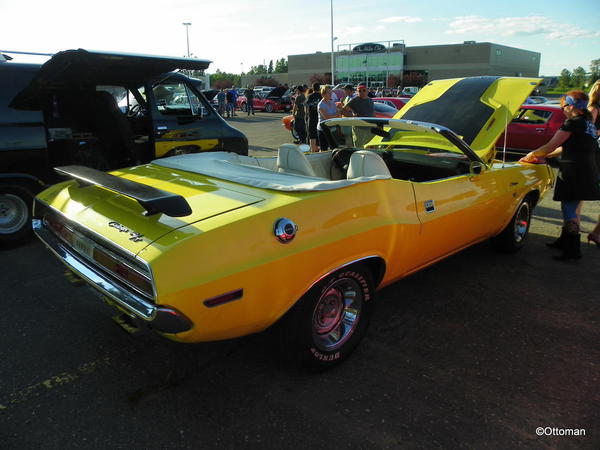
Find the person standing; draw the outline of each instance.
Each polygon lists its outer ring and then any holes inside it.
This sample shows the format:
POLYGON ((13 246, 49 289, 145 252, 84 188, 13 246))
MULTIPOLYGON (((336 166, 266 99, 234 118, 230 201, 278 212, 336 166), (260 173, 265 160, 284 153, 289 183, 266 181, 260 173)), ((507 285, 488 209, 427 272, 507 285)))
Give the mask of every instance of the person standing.
POLYGON ((231 108, 232 96, 230 88, 225 90, 226 98, 226 109, 225 107, 226 113, 226 117, 230 118, 231 108))
POLYGON ((244 93, 246 98, 246 105, 247 115, 249 116, 250 114, 255 115, 254 106, 253 108, 254 95, 254 91, 249 84, 244 93))
POLYGON ((319 121, 318 106, 319 103, 322 98, 320 92, 320 84, 316 82, 312 85, 313 92, 306 98, 306 113, 308 121, 308 135, 311 152, 319 152, 318 141, 318 135, 317 126, 319 121))
POLYGON ((317 127, 318 133, 318 142, 320 150, 323 151, 329 149, 329 144, 322 126, 322 122, 329 119, 341 117, 340 111, 337 106, 335 100, 332 99, 332 95, 333 91, 331 86, 326 85, 321 88, 321 100, 318 104, 318 110, 319 118, 317 127))
POLYGON ((222 116, 220 117, 224 117, 225 113, 226 105, 226 94, 223 89, 220 89, 217 95, 218 109, 218 113, 222 116))
POLYGON ((232 116, 236 116, 237 115, 235 112, 237 106, 237 102, 238 94, 234 84, 230 90, 232 93, 232 108, 231 110, 232 116))
MULTIPOLYGON (((346 105, 342 112, 346 115, 350 110, 356 117, 375 117, 375 112, 373 100, 368 97, 368 92, 366 84, 362 83, 357 86, 358 95, 350 100, 346 105)), ((353 127, 352 134, 353 135, 354 147, 364 147, 373 137, 369 128, 361 127, 353 127)))
MULTIPOLYGON (((356 95, 353 84, 346 84, 343 89, 344 89, 344 96, 341 101, 342 110, 342 116, 353 116, 353 112, 349 109, 345 110, 345 108, 348 104, 356 95), (346 111, 345 114, 343 111, 346 111)), ((352 127, 348 126, 344 126, 340 128, 344 136, 345 144, 348 148, 353 146, 352 132, 352 127)))
POLYGON ((554 258, 561 261, 581 258, 580 243, 580 225, 577 210, 581 200, 600 200, 600 179, 596 162, 597 142, 597 131, 591 120, 592 116, 587 107, 588 96, 582 91, 578 90, 568 91, 561 101, 561 106, 567 118, 561 127, 548 143, 529 153, 519 161, 526 162, 536 162, 539 158, 552 157, 561 154, 560 168, 555 187, 554 196, 554 201, 560 201, 564 224, 562 230, 561 237, 551 246, 559 248, 563 253, 554 258))
POLYGON ((304 86, 300 85, 296 89, 296 95, 293 102, 292 114, 294 118, 294 128, 298 137, 299 143, 304 144, 306 143, 307 135, 305 115, 305 108, 306 98, 304 93, 305 91, 304 86))
MULTIPOLYGON (((598 150, 596 154, 596 161, 599 172, 600 170, 600 80, 597 80, 592 86, 589 93, 588 109, 592 117, 592 121, 596 127, 597 135, 598 150)), ((589 233, 587 237, 588 242, 594 242, 600 249, 600 215, 592 232, 589 233)))

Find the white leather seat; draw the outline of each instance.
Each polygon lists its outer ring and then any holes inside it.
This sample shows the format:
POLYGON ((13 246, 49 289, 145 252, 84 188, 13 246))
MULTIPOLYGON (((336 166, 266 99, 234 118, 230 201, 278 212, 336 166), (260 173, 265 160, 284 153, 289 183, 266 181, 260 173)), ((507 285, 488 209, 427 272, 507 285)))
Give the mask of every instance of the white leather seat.
POLYGON ((347 179, 362 177, 369 177, 381 175, 391 178, 391 174, 383 159, 377 154, 373 152, 365 150, 355 151, 351 156, 347 173, 347 179))
POLYGON ((283 144, 278 148, 277 168, 278 172, 282 172, 307 176, 316 177, 315 172, 310 163, 298 145, 292 144, 283 144))

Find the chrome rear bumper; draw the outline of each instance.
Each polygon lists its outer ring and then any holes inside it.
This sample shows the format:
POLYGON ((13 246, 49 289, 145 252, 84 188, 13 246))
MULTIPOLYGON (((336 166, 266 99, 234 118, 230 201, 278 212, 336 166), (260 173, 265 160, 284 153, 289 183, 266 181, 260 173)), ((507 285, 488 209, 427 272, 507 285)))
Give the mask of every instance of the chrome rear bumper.
POLYGON ((67 246, 52 232, 48 229, 40 219, 33 219, 32 226, 35 233, 42 242, 72 271, 83 279, 91 286, 119 305, 133 316, 137 316, 147 322, 159 332, 172 334, 187 331, 193 327, 193 323, 178 311, 172 308, 160 307, 150 302, 139 295, 122 287, 108 276, 101 272, 67 246))

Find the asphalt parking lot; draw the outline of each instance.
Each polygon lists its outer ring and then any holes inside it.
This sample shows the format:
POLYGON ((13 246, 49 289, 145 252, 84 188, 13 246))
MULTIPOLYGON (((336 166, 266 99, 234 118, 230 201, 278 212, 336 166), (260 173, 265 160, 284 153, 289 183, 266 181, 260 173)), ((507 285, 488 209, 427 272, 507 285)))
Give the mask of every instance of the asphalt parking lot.
MULTIPOLYGON (((600 449, 600 331, 600 249, 582 243, 583 260, 567 263, 555 262, 544 244, 556 235, 561 220, 558 206, 548 195, 536 209, 527 245, 517 255, 498 255, 488 243, 479 244, 378 292, 378 306, 367 337, 349 361, 321 375, 299 372, 282 365, 270 332, 231 341, 191 345, 175 344, 150 334, 134 337, 120 330, 110 318, 114 313, 85 287, 76 287, 63 275, 64 269, 37 240, 15 249, 0 250, 2 299, 0 362, 0 447, 4 449, 72 449, 338 448, 390 449, 395 448, 530 448, 600 449), (566 430, 584 431, 585 436, 573 436, 566 430)), ((252 154, 272 154, 279 144, 290 141, 289 132, 281 127, 281 113, 258 113, 253 118, 241 115, 229 121, 249 136, 252 154)), ((583 230, 590 230, 600 211, 600 203, 584 205, 583 230)))

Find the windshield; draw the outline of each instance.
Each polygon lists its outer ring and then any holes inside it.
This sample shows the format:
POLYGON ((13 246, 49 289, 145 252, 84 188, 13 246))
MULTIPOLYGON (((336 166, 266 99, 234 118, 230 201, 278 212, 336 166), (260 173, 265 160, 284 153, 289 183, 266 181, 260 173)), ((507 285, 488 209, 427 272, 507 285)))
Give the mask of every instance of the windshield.
POLYGON ((447 128, 434 124, 423 122, 376 118, 348 118, 346 119, 333 119, 323 122, 325 133, 332 142, 334 148, 359 148, 429 154, 451 153, 456 157, 467 157, 472 160, 480 160, 477 156, 461 138, 447 128))

